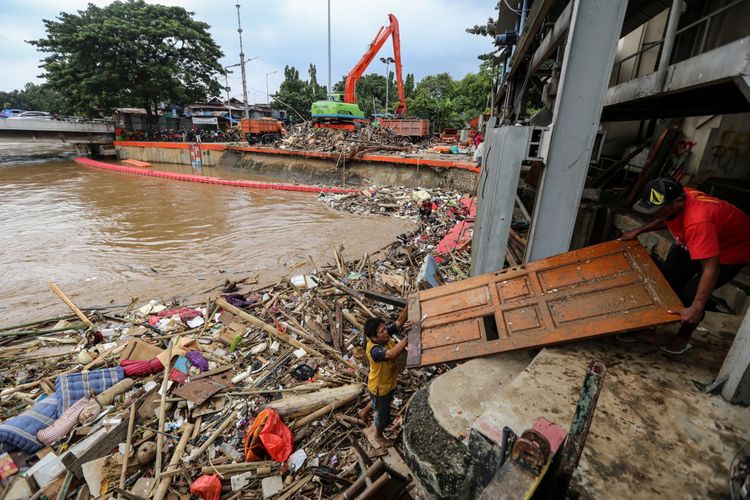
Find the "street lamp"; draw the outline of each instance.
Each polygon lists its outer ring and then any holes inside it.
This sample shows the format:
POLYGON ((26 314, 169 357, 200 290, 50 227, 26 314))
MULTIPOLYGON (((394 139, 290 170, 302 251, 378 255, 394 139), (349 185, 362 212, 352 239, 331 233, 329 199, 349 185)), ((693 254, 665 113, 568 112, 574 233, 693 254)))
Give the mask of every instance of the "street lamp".
POLYGON ((386 64, 386 71, 385 75, 386 81, 385 86, 386 84, 385 107, 385 115, 387 115, 389 107, 388 108, 389 102, 389 64, 396 61, 391 57, 380 57, 380 61, 386 64))
POLYGON ((270 105, 269 93, 268 76, 276 73, 279 72, 275 70, 271 72, 267 72, 265 75, 266 81, 266 103, 270 105))
POLYGON ((254 60, 259 57, 254 57, 244 61, 244 65, 242 62, 224 67, 225 73, 225 87, 227 99, 227 108, 229 115, 230 120, 230 124, 233 119, 231 111, 230 99, 229 92, 230 88, 228 84, 228 74, 233 73, 228 69, 240 66, 242 67, 243 79, 243 87, 245 103, 245 118, 249 117, 249 114, 247 106, 247 94, 245 82, 244 77, 244 68, 245 64, 254 60))

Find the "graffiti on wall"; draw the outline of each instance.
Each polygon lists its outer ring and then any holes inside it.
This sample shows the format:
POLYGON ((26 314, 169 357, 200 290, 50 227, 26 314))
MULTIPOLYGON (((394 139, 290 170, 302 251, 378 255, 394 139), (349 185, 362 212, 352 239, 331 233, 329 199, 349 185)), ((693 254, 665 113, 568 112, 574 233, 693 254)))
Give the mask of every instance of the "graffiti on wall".
POLYGON ((718 139, 714 145, 710 147, 707 157, 707 167, 712 170, 717 174, 722 176, 735 177, 750 169, 750 131, 744 131, 724 130, 719 133, 718 139))

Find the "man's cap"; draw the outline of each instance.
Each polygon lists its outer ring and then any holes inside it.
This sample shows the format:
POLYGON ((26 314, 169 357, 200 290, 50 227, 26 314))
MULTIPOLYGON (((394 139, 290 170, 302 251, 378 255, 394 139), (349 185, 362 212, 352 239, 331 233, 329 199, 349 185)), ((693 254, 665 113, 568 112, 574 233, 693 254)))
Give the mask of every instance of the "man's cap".
POLYGON ((638 212, 645 214, 652 214, 664 207, 670 204, 684 195, 684 189, 681 184, 670 178, 658 178, 648 182, 644 187, 640 200, 633 205, 633 209, 638 212))

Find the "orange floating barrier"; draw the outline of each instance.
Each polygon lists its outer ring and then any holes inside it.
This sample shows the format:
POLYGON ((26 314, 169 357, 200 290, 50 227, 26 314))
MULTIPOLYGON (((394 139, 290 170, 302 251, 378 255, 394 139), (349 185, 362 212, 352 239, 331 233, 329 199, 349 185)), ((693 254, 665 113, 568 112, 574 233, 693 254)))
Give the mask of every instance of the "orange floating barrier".
POLYGON ((125 173, 155 177, 182 181, 231 186, 247 188, 318 193, 332 193, 341 194, 357 192, 359 189, 320 186, 300 185, 280 183, 267 183, 255 181, 221 179, 212 177, 142 169, 102 162, 83 157, 73 159, 77 163, 87 166, 125 173))

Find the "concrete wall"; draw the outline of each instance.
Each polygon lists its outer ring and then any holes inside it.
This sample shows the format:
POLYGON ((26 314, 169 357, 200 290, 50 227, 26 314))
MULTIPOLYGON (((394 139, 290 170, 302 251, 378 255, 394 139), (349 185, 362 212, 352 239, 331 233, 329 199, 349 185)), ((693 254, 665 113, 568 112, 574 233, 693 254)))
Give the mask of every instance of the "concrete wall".
POLYGON ((750 174, 750 113, 732 115, 724 115, 713 119, 701 130, 693 130, 694 137, 699 138, 700 150, 696 152, 697 144, 694 148, 694 153, 691 165, 693 171, 710 172, 713 176, 734 179, 747 179, 750 174))
MULTIPOLYGON (((358 185, 398 186, 453 189, 468 192, 475 192, 478 175, 470 171, 452 168, 417 167, 410 165, 406 165, 352 161, 337 164, 329 160, 245 153, 240 157, 234 153, 226 153, 237 156, 236 166, 249 169, 258 174, 288 181, 307 183, 344 183, 358 185)), ((222 163, 228 166, 232 161, 228 155, 222 163)))
MULTIPOLYGON (((750 174, 750 113, 739 114, 686 117, 678 125, 684 136, 685 146, 691 150, 685 164, 688 174, 733 179, 747 179, 750 174)), ((603 124, 604 129, 607 133, 603 155, 616 158, 620 157, 627 146, 635 145, 638 141, 639 121, 630 122, 614 122, 603 124)), ((656 138, 667 121, 657 124, 652 140, 656 138)))
MULTIPOLYGON (((118 155, 118 159, 134 159, 143 161, 159 163, 190 164, 189 149, 171 149, 152 147, 116 146, 118 155)), ((202 150, 202 159, 203 165, 210 166, 217 166, 225 153, 224 151, 202 150)))
MULTIPOLYGON (((357 161, 342 162, 337 165, 336 161, 301 157, 250 153, 239 154, 233 151, 203 151, 202 153, 203 164, 208 166, 238 167, 247 169, 258 175, 265 176, 276 180, 298 182, 312 184, 339 184, 397 186, 455 189, 464 192, 475 192, 478 176, 475 172, 454 168, 441 168, 357 161)), ((156 163, 190 164, 188 149, 172 149, 152 147, 117 146, 118 159, 134 159, 156 163)))

